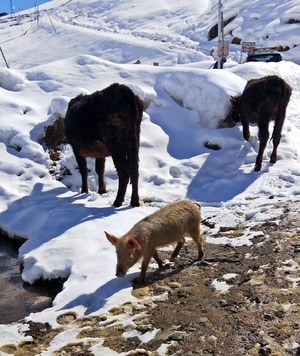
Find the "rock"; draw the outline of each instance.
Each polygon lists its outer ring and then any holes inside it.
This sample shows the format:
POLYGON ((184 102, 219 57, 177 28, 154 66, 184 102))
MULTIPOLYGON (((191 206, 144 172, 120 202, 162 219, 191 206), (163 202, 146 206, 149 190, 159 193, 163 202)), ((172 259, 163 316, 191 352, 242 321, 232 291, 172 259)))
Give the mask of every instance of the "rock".
POLYGON ((217 344, 218 338, 216 336, 212 335, 208 337, 207 340, 210 344, 215 345, 217 344))
POLYGON ((270 348, 266 347, 262 347, 262 349, 261 347, 258 353, 259 356, 268 356, 272 353, 271 352, 270 348))
POLYGON ((274 315, 270 313, 266 313, 266 315, 265 313, 263 317, 265 318, 263 319, 268 321, 269 320, 273 320, 274 319, 274 315))
POLYGON ((219 301, 219 305, 222 307, 224 307, 228 305, 228 302, 225 300, 223 299, 219 301))
POLYGON ((170 339, 168 340, 178 341, 183 339, 186 333, 181 331, 177 331, 173 332, 172 334, 170 334, 168 338, 170 339))

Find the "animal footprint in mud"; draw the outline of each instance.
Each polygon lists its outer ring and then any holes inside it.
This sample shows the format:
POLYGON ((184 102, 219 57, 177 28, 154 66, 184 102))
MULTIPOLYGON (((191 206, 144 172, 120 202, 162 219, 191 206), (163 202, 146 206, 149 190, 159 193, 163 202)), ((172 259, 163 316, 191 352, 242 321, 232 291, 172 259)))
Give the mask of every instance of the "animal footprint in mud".
POLYGON ((69 312, 62 314, 58 316, 56 320, 58 324, 63 325, 69 324, 71 323, 78 318, 78 317, 77 313, 73 312, 69 312))

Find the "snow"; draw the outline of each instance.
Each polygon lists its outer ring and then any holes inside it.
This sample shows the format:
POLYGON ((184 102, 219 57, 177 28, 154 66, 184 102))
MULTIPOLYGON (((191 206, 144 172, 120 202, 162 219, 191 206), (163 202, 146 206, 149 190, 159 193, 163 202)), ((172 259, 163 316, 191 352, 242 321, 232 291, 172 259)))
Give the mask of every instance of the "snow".
MULTIPOLYGON (((11 68, 0 62, 0 182, 0 227, 13 237, 18 236, 27 240, 19 249, 19 259, 24 265, 22 279, 32 284, 39 279, 66 278, 63 289, 56 297, 51 307, 41 312, 28 315, 27 320, 47 322, 56 328, 59 314, 71 311, 81 315, 97 315, 125 302, 136 302, 131 293, 131 281, 140 270, 136 264, 122 280, 115 277, 116 252, 105 238, 104 230, 121 236, 136 222, 165 204, 185 198, 197 201, 202 205, 203 220, 207 217, 216 224, 214 229, 202 228, 203 232, 208 232, 207 241, 215 244, 251 245, 255 233, 246 229, 243 236, 229 240, 225 235, 217 238, 209 237, 222 226, 233 227, 250 218, 259 222, 269 217, 275 220, 283 210, 273 207, 277 202, 298 201, 300 193, 300 135, 299 113, 300 85, 299 48, 300 32, 297 24, 287 24, 290 18, 300 19, 298 0, 281 2, 276 5, 273 1, 256 1, 246 7, 241 0, 224 1, 224 17, 238 14, 225 30, 231 29, 234 36, 244 35, 246 41, 255 41, 262 47, 281 44, 292 48, 283 54, 284 61, 277 63, 240 63, 243 56, 238 45, 231 45, 229 58, 223 70, 210 70, 216 58, 209 56, 210 50, 216 48, 216 41, 207 41, 207 32, 217 20, 217 14, 212 10, 210 1, 203 2, 170 0, 152 2, 150 10, 136 0, 114 2, 85 0, 77 1, 53 0, 40 6, 39 22, 23 18, 22 25, 10 26, 14 19, 0 22, 0 44, 11 68), (67 144, 63 148, 59 169, 67 166, 71 173, 58 182, 49 172, 51 161, 48 151, 39 143, 46 126, 65 115, 69 100, 80 93, 90 93, 104 88, 114 82, 126 84, 149 105, 144 112, 141 128, 139 189, 142 206, 134 209, 129 204, 131 186, 127 191, 125 204, 119 208, 112 207, 117 189, 118 179, 111 159, 107 159, 106 173, 107 193, 100 196, 96 193, 97 179, 93 166, 93 159, 89 160, 89 194, 79 194, 81 182, 72 150, 67 144), (251 126, 251 139, 247 143, 242 137, 241 127, 218 128, 228 112, 230 95, 240 95, 248 79, 275 74, 280 76, 294 89, 288 107, 276 164, 268 163, 273 143, 268 144, 264 155, 262 171, 258 173, 253 171, 258 148, 257 127, 251 126), (207 142, 222 147, 217 151, 205 148, 207 142), (139 58, 142 64, 133 64, 139 58)), ((16 323, 11 325, 0 325, 0 345, 25 341, 23 325, 16 323)), ((50 346, 47 355, 75 336, 71 328, 58 335, 50 346)), ((98 345, 92 347, 95 355, 115 353, 98 345)), ((227 286, 226 282, 216 282, 216 289, 227 286)), ((144 336, 151 338, 151 333, 144 336)))
POLYGON ((212 287, 221 294, 225 293, 230 289, 230 285, 229 285, 224 281, 218 281, 216 278, 212 283, 212 287))

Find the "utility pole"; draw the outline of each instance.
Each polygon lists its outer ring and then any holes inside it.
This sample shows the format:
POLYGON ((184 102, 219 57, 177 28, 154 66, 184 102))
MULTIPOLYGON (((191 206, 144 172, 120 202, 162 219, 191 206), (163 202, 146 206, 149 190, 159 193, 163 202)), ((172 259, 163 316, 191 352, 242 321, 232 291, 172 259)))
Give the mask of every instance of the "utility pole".
POLYGON ((219 41, 222 40, 222 31, 223 33, 222 24, 222 19, 223 15, 222 6, 221 0, 218 0, 218 39, 219 41))
POLYGON ((213 68, 215 68, 222 69, 225 62, 226 62, 226 58, 229 54, 229 41, 224 41, 224 31, 223 27, 224 23, 223 18, 223 9, 222 11, 223 6, 221 2, 221 0, 218 0, 218 3, 215 1, 213 5, 213 9, 217 7, 218 7, 218 59, 215 64, 213 68))
POLYGON ((14 13, 13 8, 13 4, 12 0, 10 0, 10 3, 11 13, 14 13))
MULTIPOLYGON (((223 32, 223 16, 222 5, 221 0, 218 0, 218 41, 220 44, 222 40, 223 42, 224 37, 223 32)), ((219 57, 218 62, 218 67, 220 70, 221 66, 221 61, 219 57)))

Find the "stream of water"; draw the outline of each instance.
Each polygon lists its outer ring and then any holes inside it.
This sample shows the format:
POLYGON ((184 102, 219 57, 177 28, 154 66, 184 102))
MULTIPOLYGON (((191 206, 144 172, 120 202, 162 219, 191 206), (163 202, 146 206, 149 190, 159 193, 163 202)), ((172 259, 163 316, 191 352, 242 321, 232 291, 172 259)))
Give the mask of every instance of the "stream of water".
POLYGON ((33 285, 23 282, 21 278, 21 266, 18 257, 18 251, 22 243, 8 238, 6 236, 0 235, 0 324, 7 324, 18 321, 29 315, 32 312, 38 312, 50 307, 54 298, 62 289, 62 283, 57 281, 51 282, 39 282, 33 285))

